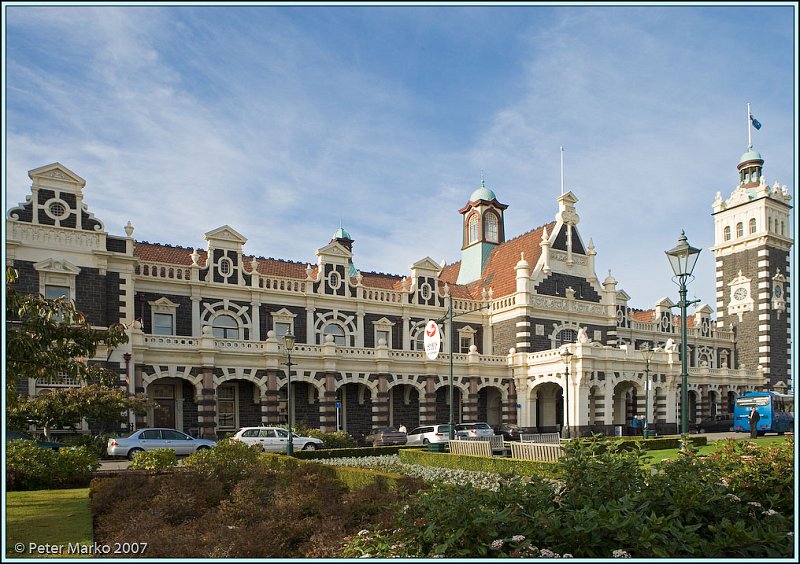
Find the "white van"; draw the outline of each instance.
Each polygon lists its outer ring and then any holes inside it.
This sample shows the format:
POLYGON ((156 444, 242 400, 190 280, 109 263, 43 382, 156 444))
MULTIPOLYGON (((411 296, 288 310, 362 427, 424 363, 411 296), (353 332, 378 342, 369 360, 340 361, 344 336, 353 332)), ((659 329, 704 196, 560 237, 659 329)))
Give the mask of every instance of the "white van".
POLYGON ((449 439, 449 425, 445 424, 443 425, 435 425, 421 426, 414 429, 407 434, 407 445, 426 445, 430 443, 446 443, 449 439))

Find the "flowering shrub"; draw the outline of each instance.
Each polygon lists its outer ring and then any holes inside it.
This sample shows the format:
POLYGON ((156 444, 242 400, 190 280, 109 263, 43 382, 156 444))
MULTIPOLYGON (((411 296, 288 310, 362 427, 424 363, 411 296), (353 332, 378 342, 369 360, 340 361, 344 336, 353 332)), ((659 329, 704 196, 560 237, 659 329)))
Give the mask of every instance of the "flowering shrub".
POLYGON ((494 477, 501 487, 495 489, 449 484, 441 480, 408 501, 398 512, 393 526, 351 538, 343 548, 342 555, 380 557, 412 556, 461 558, 514 556, 519 557, 640 558, 785 558, 793 556, 793 510, 794 492, 793 443, 758 452, 749 446, 722 448, 718 457, 698 457, 696 448, 690 446, 676 459, 649 468, 645 463, 648 453, 638 448, 620 449, 592 438, 571 441, 559 463, 564 479, 555 483, 533 475, 528 481, 494 477))
POLYGON ((351 458, 335 458, 315 461, 326 465, 370 468, 392 473, 403 474, 419 478, 431 483, 445 483, 455 485, 469 485, 480 488, 494 490, 500 488, 501 480, 497 474, 488 472, 482 472, 433 467, 428 467, 403 463, 397 455, 378 456, 351 458))

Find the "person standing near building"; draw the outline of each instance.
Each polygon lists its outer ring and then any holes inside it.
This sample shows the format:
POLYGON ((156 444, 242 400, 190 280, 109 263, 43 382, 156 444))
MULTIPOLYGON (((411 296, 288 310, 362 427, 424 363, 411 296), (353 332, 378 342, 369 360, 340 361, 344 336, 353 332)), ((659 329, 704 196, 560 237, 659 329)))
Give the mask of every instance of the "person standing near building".
POLYGON ((750 428, 750 437, 754 439, 758 436, 757 428, 757 424, 760 419, 760 415, 757 410, 755 406, 752 406, 750 412, 748 415, 748 420, 750 428))
POLYGON ((407 433, 407 429, 404 424, 401 423, 401 424, 398 429, 398 431, 403 433, 407 433))

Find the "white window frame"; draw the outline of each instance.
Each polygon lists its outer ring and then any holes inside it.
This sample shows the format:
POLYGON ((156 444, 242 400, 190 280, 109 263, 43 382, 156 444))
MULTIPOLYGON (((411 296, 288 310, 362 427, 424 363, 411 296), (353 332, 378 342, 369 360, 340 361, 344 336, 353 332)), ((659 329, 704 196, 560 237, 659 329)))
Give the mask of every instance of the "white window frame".
POLYGON ((460 353, 465 354, 469 353, 470 347, 475 344, 475 336, 477 332, 476 330, 469 326, 465 326, 458 330, 459 339, 458 344, 459 349, 458 349, 460 353), (467 340, 469 343, 464 351, 464 346, 461 340, 467 340))
POLYGON ((484 213, 484 219, 486 227, 486 231, 485 236, 487 241, 495 243, 499 242, 499 219, 495 213, 489 212, 484 213))
POLYGON ((380 333, 388 333, 388 337, 386 340, 386 346, 391 349, 392 347, 393 331, 394 323, 385 317, 381 319, 373 322, 374 329, 374 346, 376 349, 379 345, 380 333))
POLYGON ((272 314, 272 328, 278 341, 282 342, 283 335, 286 334, 279 331, 279 324, 288 325, 289 329, 293 335, 296 335, 294 324, 295 316, 297 315, 285 308, 284 308, 272 314))
POLYGON ((179 304, 173 302, 166 297, 162 297, 157 300, 148 302, 151 309, 151 334, 158 335, 176 335, 176 311, 179 306, 179 304), (168 315, 172 317, 171 329, 171 333, 167 334, 160 333, 156 333, 156 315, 168 315))
POLYGON ((468 219, 467 232, 467 244, 469 245, 478 242, 480 238, 480 218, 478 213, 475 212, 470 215, 468 219))
POLYGON ((238 317, 227 311, 223 311, 215 315, 211 320, 211 332, 214 337, 223 339, 238 340, 241 338, 242 330, 238 317), (224 317, 227 317, 233 319, 237 333, 235 337, 227 336, 228 332, 234 328, 232 327, 217 327, 216 324, 219 319, 224 317), (218 335, 216 329, 222 329, 224 335, 218 335))

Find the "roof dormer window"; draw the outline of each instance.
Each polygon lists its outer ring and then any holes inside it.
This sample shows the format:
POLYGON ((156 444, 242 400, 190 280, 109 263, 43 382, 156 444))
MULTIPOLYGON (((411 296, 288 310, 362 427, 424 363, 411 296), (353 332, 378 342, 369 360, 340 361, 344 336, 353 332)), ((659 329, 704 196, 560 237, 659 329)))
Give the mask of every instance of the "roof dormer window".
POLYGON ((485 213, 486 241, 496 243, 499 241, 498 220, 496 215, 492 213, 485 213))

